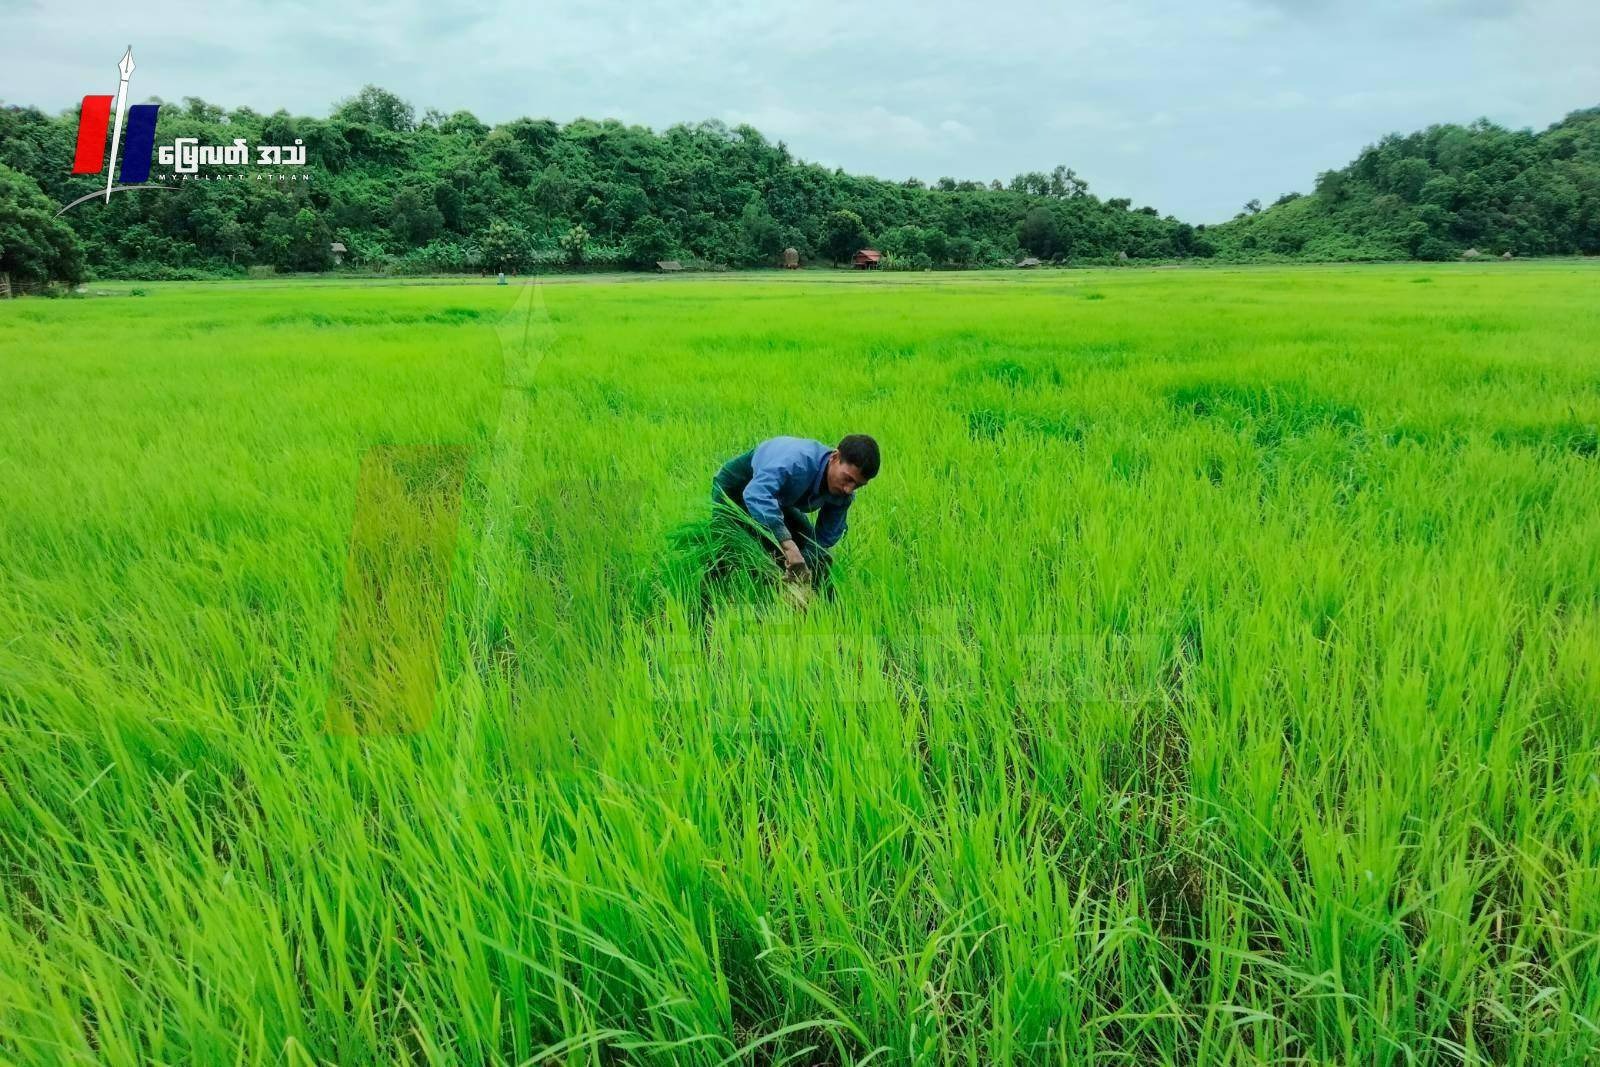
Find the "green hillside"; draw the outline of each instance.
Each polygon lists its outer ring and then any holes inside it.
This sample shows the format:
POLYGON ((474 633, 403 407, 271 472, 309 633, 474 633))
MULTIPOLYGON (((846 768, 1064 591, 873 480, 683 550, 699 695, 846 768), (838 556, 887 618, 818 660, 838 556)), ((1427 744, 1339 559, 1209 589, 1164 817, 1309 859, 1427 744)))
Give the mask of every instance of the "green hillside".
POLYGON ((865 244, 884 249, 889 267, 912 269, 1009 265, 1025 255, 1071 265, 1194 258, 1350 260, 1447 259, 1474 247, 1486 254, 1546 255, 1600 252, 1600 108, 1576 112, 1542 133, 1508 130, 1484 121, 1385 137, 1343 169, 1324 172, 1311 195, 1289 194, 1264 211, 1254 201, 1232 223, 1195 227, 1125 198, 1101 199, 1066 165, 1000 180, 883 181, 805 162, 752 128, 711 121, 654 130, 613 121, 518 119, 491 127, 468 112, 422 114, 388 91, 369 86, 323 119, 218 107, 195 98, 161 107, 156 144, 193 136, 203 145, 304 143, 311 181, 189 181, 178 196, 123 196, 50 222, 50 208, 96 190, 103 178, 67 174, 78 123, 75 109, 0 108, 0 268, 19 280, 78 276, 176 278, 242 273, 253 264, 299 272, 331 269, 334 241, 346 246, 345 266, 403 272, 645 267, 669 257, 728 267, 772 266, 793 246, 807 264, 840 262, 865 244))
POLYGON ((1264 211, 1248 209, 1233 221, 1207 232, 1220 254, 1233 258, 1285 257, 1324 260, 1400 259, 1449 260, 1472 248, 1484 254, 1543 255, 1600 253, 1600 107, 1574 112, 1542 133, 1509 130, 1481 120, 1468 126, 1436 125, 1404 137, 1393 133, 1367 149, 1349 166, 1319 175, 1312 195, 1289 194, 1264 211))
MULTIPOLYGON (((252 145, 305 145, 312 181, 190 182, 179 196, 125 196, 64 216, 83 244, 90 270, 104 276, 152 277, 239 271, 252 263, 299 271, 328 269, 332 240, 343 242, 353 265, 436 271, 504 266, 517 270, 564 265, 647 266, 662 258, 691 258, 733 267, 775 265, 790 245, 809 263, 843 259, 870 242, 890 254, 891 264, 908 267, 1001 265, 1025 254, 1079 260, 1182 257, 1207 251, 1190 226, 1124 199, 1101 200, 1067 167, 1019 175, 1008 184, 944 178, 932 186, 852 175, 802 161, 751 127, 709 122, 676 125, 659 132, 614 121, 519 119, 491 127, 467 112, 415 114, 408 103, 370 86, 322 119, 221 108, 193 98, 160 109, 156 145, 184 136, 224 145, 241 136, 252 145)), ((104 178, 67 175, 77 129, 76 110, 0 109, 0 165, 31 175, 48 198, 61 205, 98 188, 104 178)))

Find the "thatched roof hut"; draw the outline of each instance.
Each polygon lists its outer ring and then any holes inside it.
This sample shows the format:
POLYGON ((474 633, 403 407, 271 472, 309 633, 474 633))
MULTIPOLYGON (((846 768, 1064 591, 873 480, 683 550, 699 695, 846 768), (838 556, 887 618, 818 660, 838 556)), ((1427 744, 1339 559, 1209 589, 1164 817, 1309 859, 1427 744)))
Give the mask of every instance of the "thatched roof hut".
POLYGON ((1472 260, 1482 258, 1482 254, 1477 248, 1469 248, 1461 254, 1461 258, 1465 260, 1472 260))
POLYGON ((1020 269, 1030 269, 1040 266, 1041 260, 1036 257, 1027 257, 1020 260, 1016 263, 1016 267, 1020 269))
POLYGON ((793 247, 788 247, 783 252, 783 267, 786 269, 799 269, 799 254, 797 249, 793 247))
POLYGON ((680 261, 674 260, 667 260, 665 261, 657 261, 656 266, 659 272, 677 272, 685 270, 680 261))

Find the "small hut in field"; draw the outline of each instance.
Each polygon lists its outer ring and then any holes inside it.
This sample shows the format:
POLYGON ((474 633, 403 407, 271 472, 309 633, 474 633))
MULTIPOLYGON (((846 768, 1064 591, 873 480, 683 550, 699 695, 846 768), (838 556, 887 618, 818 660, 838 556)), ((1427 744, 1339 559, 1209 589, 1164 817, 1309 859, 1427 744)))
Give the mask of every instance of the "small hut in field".
POLYGON ((1119 251, 1116 258, 1119 263, 1125 263, 1130 259, 1126 251, 1119 251))
POLYGON ((1477 248, 1469 248, 1461 254, 1461 258, 1465 260, 1473 260, 1482 258, 1482 254, 1477 248))
POLYGON ((680 261, 674 260, 656 261, 657 272, 682 272, 684 269, 680 261))
POLYGON ((878 269, 881 265, 882 255, 880 251, 868 248, 857 251, 852 258, 852 264, 855 269, 878 269))
POLYGON ((1034 257, 1027 257, 1020 260, 1016 263, 1016 267, 1020 269, 1030 269, 1039 267, 1041 263, 1041 259, 1034 257))
POLYGON ((330 248, 334 264, 341 265, 344 257, 347 252, 347 247, 341 242, 335 241, 331 243, 330 248))
POLYGON ((1503 260, 1512 260, 1514 256, 1513 252, 1509 251, 1504 252, 1500 258, 1503 260))
POLYGON ((799 254, 797 249, 791 246, 787 248, 783 251, 783 267, 786 269, 798 269, 800 265, 799 260, 799 254))

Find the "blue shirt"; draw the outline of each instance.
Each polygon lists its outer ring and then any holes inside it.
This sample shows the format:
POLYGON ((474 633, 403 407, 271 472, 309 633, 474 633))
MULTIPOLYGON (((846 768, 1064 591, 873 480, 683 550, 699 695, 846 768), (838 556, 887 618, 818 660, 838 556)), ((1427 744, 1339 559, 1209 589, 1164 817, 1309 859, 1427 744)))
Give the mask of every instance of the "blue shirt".
POLYGON ((783 515, 785 509, 802 513, 817 512, 816 541, 824 548, 830 548, 842 538, 847 528, 846 515, 855 494, 835 495, 828 490, 824 480, 828 461, 836 450, 815 440, 785 436, 768 439, 749 451, 728 461, 717 474, 714 484, 738 500, 741 496, 745 510, 772 533, 779 542, 793 538, 783 515))

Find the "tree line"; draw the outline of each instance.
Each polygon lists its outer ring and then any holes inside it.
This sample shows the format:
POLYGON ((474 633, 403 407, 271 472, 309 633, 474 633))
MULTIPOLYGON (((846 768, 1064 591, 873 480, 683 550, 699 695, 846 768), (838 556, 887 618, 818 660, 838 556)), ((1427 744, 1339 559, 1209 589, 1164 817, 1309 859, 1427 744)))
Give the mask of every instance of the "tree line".
POLYGON ((1469 125, 1435 125, 1408 135, 1390 134, 1366 149, 1349 166, 1319 174, 1311 194, 1288 193, 1266 209, 1253 200, 1233 221, 1211 229, 1208 235, 1219 254, 1231 258, 1282 258, 1328 260, 1452 260, 1470 248, 1487 255, 1600 254, 1600 107, 1574 112, 1542 132, 1506 129, 1482 119, 1469 125))
POLYGON ((422 113, 391 92, 369 85, 323 119, 223 108, 193 97, 160 109, 156 144, 193 136, 202 144, 304 142, 311 165, 309 181, 190 181, 174 194, 125 194, 54 217, 56 208, 100 187, 104 178, 66 174, 76 140, 77 112, 0 107, 0 268, 17 278, 200 277, 241 273, 251 266, 314 272, 333 268, 337 241, 347 267, 411 272, 646 267, 661 259, 681 259, 736 268, 776 265, 790 246, 807 262, 845 262, 861 246, 881 248, 889 267, 918 269, 1007 265, 1025 256, 1063 263, 1260 257, 1373 259, 1448 256, 1471 244, 1532 254, 1595 251, 1600 198, 1600 109, 1575 113, 1543 133, 1506 130, 1484 122, 1385 138, 1345 169, 1320 175, 1314 194, 1288 197, 1217 227, 1194 226, 1123 198, 1101 199, 1066 165, 1001 180, 888 181, 806 163, 748 125, 680 124, 659 132, 614 121, 517 119, 491 127, 467 111, 422 113))

